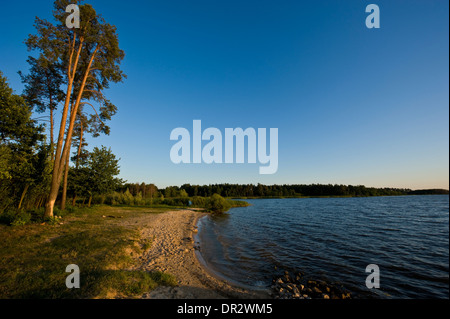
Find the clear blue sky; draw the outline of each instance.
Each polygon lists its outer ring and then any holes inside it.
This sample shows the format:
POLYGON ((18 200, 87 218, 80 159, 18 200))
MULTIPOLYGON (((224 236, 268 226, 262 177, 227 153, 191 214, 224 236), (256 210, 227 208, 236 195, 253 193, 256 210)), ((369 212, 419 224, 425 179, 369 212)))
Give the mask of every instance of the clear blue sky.
MULTIPOLYGON (((131 182, 152 182, 161 188, 169 185, 223 183, 263 183, 267 184, 318 183, 360 184, 379 187, 436 188, 449 188, 449 4, 447 0, 399 1, 362 0, 342 1, 220 1, 92 1, 87 1, 110 23, 117 26, 120 44, 126 55, 122 67, 128 78, 124 83, 113 85, 106 95, 119 107, 119 112, 110 123, 111 135, 89 140, 90 146, 108 145, 121 160, 121 177, 131 182), (225 127, 279 128, 279 169, 274 175, 258 175, 259 164, 172 164, 168 153, 174 142, 169 140, 170 131, 178 126, 192 130, 193 119, 201 119, 203 128, 216 127, 224 132, 225 127), (367 29, 365 25, 365 6, 371 3, 379 4, 381 14, 381 29, 367 29)), ((2 3, 0 18, 0 68, 17 94, 23 89, 17 70, 27 71, 26 59, 29 54, 23 42, 29 33, 34 33, 34 17, 51 18, 52 1, 10 1, 2 3)))

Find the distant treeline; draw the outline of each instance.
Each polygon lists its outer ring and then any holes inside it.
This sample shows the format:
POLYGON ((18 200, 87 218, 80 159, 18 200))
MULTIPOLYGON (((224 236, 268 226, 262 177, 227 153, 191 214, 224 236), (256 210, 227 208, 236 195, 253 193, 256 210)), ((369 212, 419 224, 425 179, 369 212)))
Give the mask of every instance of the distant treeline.
POLYGON ((123 185, 119 191, 124 191, 128 189, 131 194, 136 197, 140 192, 144 199, 150 197, 156 198, 162 196, 166 198, 181 197, 192 197, 196 196, 207 197, 218 194, 224 197, 241 198, 264 197, 305 197, 328 196, 358 197, 379 196, 411 195, 430 194, 449 194, 448 190, 439 189, 419 190, 415 190, 399 188, 382 188, 366 187, 362 185, 354 186, 350 185, 326 184, 311 184, 307 185, 303 184, 286 185, 240 184, 225 184, 195 185, 185 184, 180 187, 176 186, 170 186, 163 189, 159 189, 153 184, 138 183, 132 184, 128 183, 123 185))
POLYGON ((408 192, 408 195, 447 195, 449 194, 449 190, 441 189, 423 189, 419 190, 415 190, 408 192))

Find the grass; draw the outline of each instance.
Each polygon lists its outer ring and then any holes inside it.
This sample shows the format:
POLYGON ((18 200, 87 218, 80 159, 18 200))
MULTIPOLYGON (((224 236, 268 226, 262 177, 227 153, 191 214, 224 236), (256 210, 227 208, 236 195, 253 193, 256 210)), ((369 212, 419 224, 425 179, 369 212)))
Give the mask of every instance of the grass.
POLYGON ((242 200, 231 199, 227 199, 228 202, 230 203, 231 207, 247 207, 251 205, 247 202, 242 200))
POLYGON ((0 225, 0 294, 0 298, 106 298, 114 297, 131 298, 141 295, 161 285, 176 285, 176 279, 172 275, 159 272, 151 272, 129 270, 135 263, 134 256, 149 248, 151 244, 140 237, 137 228, 140 218, 150 213, 159 213, 168 210, 163 208, 117 207, 100 206, 87 209, 74 209, 53 225, 36 223, 19 226, 0 225), (69 264, 77 264, 80 269, 80 289, 68 289, 65 284, 66 277, 70 274, 64 271, 69 264), (104 218, 105 215, 118 218, 104 218))

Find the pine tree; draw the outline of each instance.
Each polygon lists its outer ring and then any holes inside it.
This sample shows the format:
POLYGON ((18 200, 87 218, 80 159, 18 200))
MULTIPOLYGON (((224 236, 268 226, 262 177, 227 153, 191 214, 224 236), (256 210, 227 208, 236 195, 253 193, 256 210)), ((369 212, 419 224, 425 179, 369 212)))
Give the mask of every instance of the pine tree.
MULTIPOLYGON (((110 107, 110 102, 103 96, 103 91, 108 88, 110 82, 121 82, 125 76, 118 66, 124 57, 124 52, 119 48, 116 27, 109 24, 88 4, 79 4, 80 14, 80 28, 66 28, 65 21, 67 14, 64 10, 70 1, 65 0, 57 0, 54 4, 54 12, 55 24, 42 19, 36 18, 36 24, 37 34, 28 36, 26 43, 30 50, 37 50, 61 67, 64 72, 64 78, 66 89, 61 121, 56 145, 54 166, 48 199, 46 203, 45 216, 49 217, 53 216, 53 209, 58 193, 62 177, 70 151, 75 122, 80 105, 90 103, 82 100, 91 97, 102 102, 104 106, 110 107), (83 96, 85 92, 91 95, 83 96)), ((77 4, 81 1, 71 1, 77 4)))

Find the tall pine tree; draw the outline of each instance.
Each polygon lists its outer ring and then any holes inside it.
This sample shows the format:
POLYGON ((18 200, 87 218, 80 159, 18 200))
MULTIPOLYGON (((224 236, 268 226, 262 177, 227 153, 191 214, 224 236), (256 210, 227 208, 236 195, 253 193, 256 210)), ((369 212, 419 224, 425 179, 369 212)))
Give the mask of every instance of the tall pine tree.
POLYGON ((37 50, 53 61, 57 62, 64 72, 64 82, 66 89, 60 127, 56 144, 55 157, 49 194, 46 204, 45 217, 53 217, 53 209, 58 193, 65 166, 69 155, 75 123, 79 108, 83 103, 83 94, 89 90, 91 94, 95 94, 97 99, 101 100, 105 103, 110 103, 104 96, 104 92, 111 82, 121 82, 125 76, 120 68, 120 63, 124 57, 124 53, 119 47, 116 27, 105 22, 90 4, 82 4, 78 1, 71 1, 79 5, 80 13, 80 28, 69 29, 65 23, 68 14, 64 11, 70 1, 65 0, 57 0, 54 4, 54 15, 55 23, 36 18, 35 26, 38 34, 28 36, 26 43, 30 50, 37 50))

